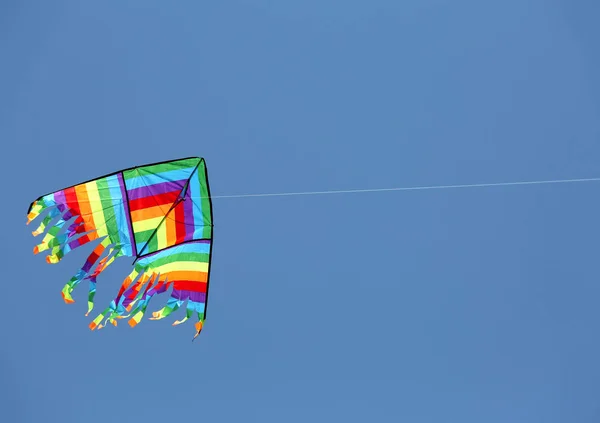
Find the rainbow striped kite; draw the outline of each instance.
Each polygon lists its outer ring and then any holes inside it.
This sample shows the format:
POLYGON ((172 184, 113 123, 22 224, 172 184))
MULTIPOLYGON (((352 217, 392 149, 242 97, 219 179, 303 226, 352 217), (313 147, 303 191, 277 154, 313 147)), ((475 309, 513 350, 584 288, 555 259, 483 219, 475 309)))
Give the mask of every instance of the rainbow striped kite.
POLYGON ((172 324, 177 326, 196 314, 198 319, 194 339, 199 335, 206 317, 213 229, 212 210, 206 165, 203 158, 194 157, 134 167, 117 172, 42 196, 32 203, 28 212, 27 224, 45 214, 34 236, 46 233, 41 242, 33 248, 35 254, 48 250, 47 263, 58 263, 69 251, 98 239, 98 244, 81 268, 62 289, 62 297, 66 303, 74 303, 71 292, 83 280, 89 281, 88 309, 86 316, 92 311, 97 276, 119 256, 134 257, 134 268, 124 281, 116 297, 105 310, 90 323, 90 330, 99 329, 110 323, 117 326, 117 319, 129 318, 128 322, 133 328, 141 321, 151 298, 172 288, 171 294, 165 306, 152 314, 151 321, 166 317, 187 302, 186 317, 172 324))

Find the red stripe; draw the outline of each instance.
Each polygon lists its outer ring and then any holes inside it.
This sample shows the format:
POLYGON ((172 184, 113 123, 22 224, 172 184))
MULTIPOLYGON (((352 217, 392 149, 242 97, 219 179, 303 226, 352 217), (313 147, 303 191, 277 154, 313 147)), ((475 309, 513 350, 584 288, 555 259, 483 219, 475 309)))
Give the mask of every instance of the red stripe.
POLYGON ((133 282, 129 275, 123 282, 119 289, 117 296, 115 297, 115 301, 118 302, 118 301, 123 294, 130 286, 129 284, 133 282))
POLYGON ((72 241, 72 249, 82 246, 91 241, 89 234, 86 234, 72 241))
POLYGON ((174 210, 174 214, 176 233, 176 240, 175 245, 179 244, 185 241, 186 232, 186 228, 184 222, 185 222, 185 218, 183 206, 183 201, 176 206, 174 210))
POLYGON ((71 238, 75 234, 80 234, 87 231, 85 222, 81 215, 80 216, 81 212, 76 193, 74 186, 63 190, 66 202, 66 207, 70 210, 73 215, 77 216, 73 224, 80 223, 84 224, 75 227, 72 231, 71 238))
POLYGON ((174 281, 174 289, 178 290, 189 291, 195 292, 206 293, 207 282, 195 281, 183 280, 174 281))
POLYGON ((101 255, 97 253, 95 249, 89 256, 87 260, 89 263, 93 264, 97 261, 100 256, 101 255))
POLYGON ((153 195, 133 200, 130 200, 129 205, 131 212, 155 206, 160 205, 172 204, 177 198, 179 194, 179 190, 157 195, 153 195))
POLYGON ((64 190, 65 200, 66 198, 67 207, 75 212, 74 214, 78 214, 79 215, 81 213, 76 193, 74 187, 71 187, 64 190))
POLYGON ((126 296, 127 299, 132 300, 139 294, 141 286, 141 284, 140 282, 136 282, 136 284, 128 291, 130 291, 126 296))
POLYGON ((144 291, 142 298, 142 300, 146 298, 147 296, 148 291, 153 287, 156 279, 156 277, 152 277, 148 282, 144 291))
MULTIPOLYGON (((86 223, 86 219, 90 219, 90 216, 81 217, 81 212, 79 203, 77 195, 74 186, 63 190, 65 196, 66 204, 67 208, 71 210, 72 214, 77 215, 76 219, 73 223, 83 223, 76 227, 72 232, 75 234, 80 234, 86 232, 90 230, 89 223, 86 223)), ((70 236, 73 237, 73 235, 70 236)))

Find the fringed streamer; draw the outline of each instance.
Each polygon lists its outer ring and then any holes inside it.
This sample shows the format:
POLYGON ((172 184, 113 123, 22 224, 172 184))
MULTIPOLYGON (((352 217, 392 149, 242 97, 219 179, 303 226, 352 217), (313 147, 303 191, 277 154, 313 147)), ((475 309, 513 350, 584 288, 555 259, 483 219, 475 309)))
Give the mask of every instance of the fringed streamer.
MULTIPOLYGON (((145 257, 138 262, 129 276, 124 280, 119 292, 109 307, 96 317, 90 325, 91 330, 103 328, 108 322, 116 326, 118 319, 130 317, 128 322, 131 327, 138 325, 146 312, 150 299, 173 288, 166 305, 158 311, 153 312, 149 320, 159 320, 167 317, 186 303, 186 318, 174 322, 173 326, 183 323, 196 314, 199 321, 203 321, 206 299, 205 288, 208 278, 208 263, 210 244, 204 241, 180 245, 176 247, 176 251, 162 252, 145 257)), ((196 327, 197 331, 196 336, 202 328, 202 325, 196 327)))

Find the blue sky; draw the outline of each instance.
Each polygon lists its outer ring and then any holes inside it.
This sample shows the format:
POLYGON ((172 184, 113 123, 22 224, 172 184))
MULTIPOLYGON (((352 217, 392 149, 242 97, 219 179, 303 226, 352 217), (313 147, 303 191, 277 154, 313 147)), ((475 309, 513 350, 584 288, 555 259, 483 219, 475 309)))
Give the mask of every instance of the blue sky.
MULTIPOLYGON (((196 421, 317 422, 597 422, 600 418, 600 307, 600 223, 600 183, 276 198, 214 199, 215 244, 208 316, 202 336, 192 345, 193 325, 170 326, 172 319, 89 332, 84 286, 74 292, 75 305, 64 305, 59 292, 90 251, 75 251, 54 267, 31 253, 35 240, 24 222, 28 204, 39 195, 129 166, 189 156, 206 157, 213 195, 600 177, 600 57, 597 1, 508 0, 503 2, 425 0, 179 1, 138 0, 100 2, 3 0, 0 5, 0 135, 5 175, 2 242, 3 290, 0 354, 0 420, 14 422, 196 421)), ((113 298, 131 263, 125 258, 104 272, 98 284, 97 307, 113 298)))

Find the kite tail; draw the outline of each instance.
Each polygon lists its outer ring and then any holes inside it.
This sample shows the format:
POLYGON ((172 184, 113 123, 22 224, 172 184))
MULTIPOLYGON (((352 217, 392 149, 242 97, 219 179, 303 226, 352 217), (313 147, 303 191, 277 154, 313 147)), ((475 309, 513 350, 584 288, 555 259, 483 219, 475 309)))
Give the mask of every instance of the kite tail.
MULTIPOLYGON (((105 310, 95 318, 89 326, 91 330, 100 329, 110 323, 117 327, 117 319, 128 318, 128 326, 135 327, 140 323, 146 313, 150 301, 154 297, 167 291, 172 287, 174 287, 166 305, 157 311, 153 312, 149 320, 160 320, 170 315, 181 307, 186 302, 186 314, 184 318, 173 323, 173 327, 185 322, 196 313, 198 320, 195 326, 196 331, 194 339, 199 335, 203 327, 205 307, 205 294, 189 291, 189 280, 169 279, 169 272, 161 273, 157 271, 160 267, 156 267, 138 262, 132 272, 125 278, 117 296, 105 310)), ((171 276, 175 276, 176 272, 171 272, 171 276)), ((162 268, 168 271, 168 266, 162 268)))
MULTIPOLYGON (((132 328, 139 324, 147 308, 147 306, 152 296, 156 293, 157 289, 162 289, 162 286, 155 286, 160 276, 161 275, 155 274, 151 276, 145 275, 136 284, 136 286, 132 287, 130 295, 131 297, 136 296, 126 305, 126 309, 130 312, 127 317, 132 316, 128 323, 132 328), (144 288, 143 293, 141 288, 144 288)), ((163 284, 160 281, 159 284, 163 284)))
MULTIPOLYGON (((119 300, 122 294, 125 290, 139 275, 139 266, 136 266, 132 271, 125 279, 117 296, 104 311, 97 316, 90 324, 89 327, 91 330, 100 329, 106 325, 102 323, 103 318, 109 320, 116 326, 115 315, 122 314, 126 311, 121 305, 119 300)), ((114 259, 113 255, 102 267, 106 267, 114 259)), ((91 277, 91 279, 95 280, 96 271, 91 277)))
MULTIPOLYGON (((33 236, 37 236, 44 232, 52 220, 59 216, 63 214, 61 210, 57 207, 52 207, 45 217, 42 220, 36 229, 32 233, 33 236)), ((64 219, 62 215, 61 219, 58 219, 57 223, 60 224, 62 219, 63 221, 64 219)), ((28 225, 33 221, 28 219, 27 223, 28 225)))
MULTIPOLYGON (((65 285, 62 290, 62 294, 63 300, 67 303, 74 303, 71 293, 79 283, 85 279, 90 280, 90 290, 88 296, 88 306, 93 308, 93 299, 95 292, 96 277, 111 263, 114 257, 114 253, 118 252, 118 248, 111 244, 110 240, 105 236, 88 257, 82 267, 65 285), (93 273, 91 272, 95 265, 98 265, 93 273)), ((91 309, 90 307, 88 313, 91 309)))
POLYGON ((198 317, 198 322, 195 323, 196 333, 193 338, 192 341, 196 339, 200 334, 203 327, 203 312, 197 310, 201 307, 199 304, 191 300, 187 300, 186 314, 184 318, 180 320, 176 320, 171 326, 176 326, 185 322, 193 316, 194 312, 196 312, 198 317))
MULTIPOLYGON (((194 339, 199 335, 203 327, 204 313, 204 304, 193 300, 190 293, 178 291, 177 289, 174 289, 172 295, 168 300, 166 305, 161 309, 152 313, 150 320, 159 320, 169 316, 172 313, 177 310, 186 302, 187 302, 185 317, 172 323, 172 326, 176 326, 185 322, 196 313, 198 317, 198 322, 195 324, 196 332, 194 339)), ((174 282, 174 286, 176 286, 176 282, 174 282)))
POLYGON ((64 223, 60 222, 52 226, 39 244, 34 247, 34 254, 39 254, 39 253, 61 245, 69 241, 69 239, 74 237, 74 234, 79 233, 83 229, 80 222, 74 222, 66 228, 64 233, 59 233, 64 223))
POLYGON ((172 284, 169 282, 159 274, 155 274, 152 278, 152 282, 148 284, 144 292, 140 297, 135 308, 130 313, 131 317, 128 323, 132 328, 139 324, 145 313, 150 300, 156 295, 166 292, 172 284))
POLYGON ((94 306, 94 299, 96 291, 96 282, 97 276, 109 266, 121 252, 121 248, 119 247, 111 246, 107 248, 107 254, 100 261, 96 269, 91 275, 85 278, 89 280, 88 303, 88 310, 85 315, 88 316, 92 310, 94 306))
POLYGON ((38 254, 44 251, 50 250, 50 254, 46 257, 46 261, 51 264, 57 263, 67 254, 71 251, 90 242, 107 235, 101 236, 98 228, 90 227, 89 220, 73 213, 68 210, 63 213, 59 211, 59 207, 54 207, 44 219, 37 230, 33 232, 34 237, 40 234, 47 230, 46 234, 40 243, 34 247, 33 254, 38 254), (57 216, 61 217, 48 229, 48 223, 57 216), (74 217, 76 219, 65 228, 65 225, 74 217))
POLYGON ((141 296, 145 294, 149 288, 153 285, 153 278, 148 276, 146 273, 142 273, 141 277, 137 279, 137 281, 128 288, 127 288, 123 294, 122 304, 129 313, 132 309, 139 300, 141 296), (143 293, 141 289, 145 287, 144 291, 143 293))
POLYGON ((203 328, 203 320, 199 320, 195 325, 196 331, 196 333, 193 338, 192 341, 196 339, 200 334, 203 328))
POLYGON ((66 209, 64 206, 62 207, 55 202, 50 196, 46 196, 37 200, 33 203, 27 216, 27 225, 38 218, 43 212, 48 211, 47 214, 40 224, 37 229, 31 233, 36 236, 44 232, 49 223, 57 216, 64 213, 66 209))
POLYGON ((184 301, 178 299, 171 296, 168 300, 166 305, 161 309, 152 313, 150 320, 160 320, 164 318, 169 316, 174 311, 178 310, 184 301))
MULTIPOLYGON (((33 236, 37 236, 43 233, 47 230, 46 234, 40 243, 34 247, 34 255, 49 249, 54 249, 66 243, 77 235, 83 233, 85 229, 83 225, 83 220, 78 216, 65 229, 65 226, 75 215, 63 205, 52 204, 48 206, 43 206, 39 205, 38 207, 44 207, 41 211, 49 210, 47 214, 41 222, 37 229, 32 232, 33 236), (56 220, 49 228, 50 221, 56 220)), ((32 216, 34 219, 38 217, 39 213, 29 213, 27 225, 32 222, 32 216)), ((53 262, 51 261, 47 259, 48 262, 53 262)))
POLYGON ((90 325, 91 330, 99 329, 110 323, 117 327, 117 319, 123 319, 132 316, 128 322, 131 327, 136 326, 142 319, 150 300, 153 296, 167 291, 170 285, 165 279, 161 278, 159 274, 145 271, 136 266, 129 276, 125 279, 116 297, 111 303, 90 325), (105 319, 105 323, 101 322, 105 319))

